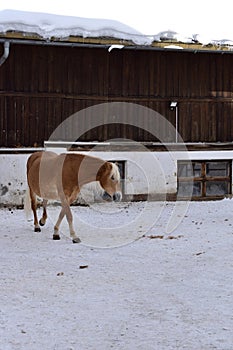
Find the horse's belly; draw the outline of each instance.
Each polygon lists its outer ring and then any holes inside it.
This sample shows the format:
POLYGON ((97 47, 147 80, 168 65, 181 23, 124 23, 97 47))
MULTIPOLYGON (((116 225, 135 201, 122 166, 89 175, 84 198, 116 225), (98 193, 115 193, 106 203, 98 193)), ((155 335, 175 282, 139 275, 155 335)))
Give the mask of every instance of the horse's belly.
POLYGON ((60 199, 57 193, 53 193, 52 192, 48 193, 48 194, 43 196, 43 199, 54 200, 59 200, 60 199))
POLYGON ((45 188, 44 186, 42 190, 41 188, 40 194, 43 199, 54 200, 59 200, 59 197, 58 192, 56 186, 45 186, 45 188))

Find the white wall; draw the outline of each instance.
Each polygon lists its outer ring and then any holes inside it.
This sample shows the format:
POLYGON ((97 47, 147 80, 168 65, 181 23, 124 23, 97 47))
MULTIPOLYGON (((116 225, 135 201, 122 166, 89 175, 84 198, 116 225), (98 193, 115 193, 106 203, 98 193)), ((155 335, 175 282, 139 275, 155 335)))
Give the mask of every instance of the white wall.
POLYGON ((0 205, 15 205, 19 206, 23 204, 23 200, 26 188, 27 188, 26 179, 26 163, 29 156, 28 154, 0 154, 0 205))
MULTIPOLYGON (((207 151, 205 152, 194 151, 190 152, 88 152, 88 154, 110 160, 126 160, 126 174, 125 193, 129 195, 151 193, 149 194, 176 193, 177 187, 177 160, 188 159, 188 157, 193 160, 204 159, 233 159, 233 151, 207 151)), ((23 204, 24 195, 27 187, 26 178, 26 164, 29 154, 0 154, 0 205, 15 205, 19 206, 23 204)))

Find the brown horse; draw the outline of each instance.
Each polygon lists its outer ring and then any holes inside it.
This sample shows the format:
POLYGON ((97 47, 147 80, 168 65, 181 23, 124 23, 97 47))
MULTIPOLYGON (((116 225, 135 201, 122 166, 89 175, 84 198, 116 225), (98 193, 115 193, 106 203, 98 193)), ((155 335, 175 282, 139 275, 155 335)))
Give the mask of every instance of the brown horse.
POLYGON ((30 200, 34 218, 34 232, 41 232, 40 226, 45 224, 47 217, 47 213, 46 208, 48 200, 59 200, 62 207, 57 221, 54 227, 53 240, 60 240, 59 231, 59 227, 65 215, 69 225, 70 235, 74 243, 80 243, 79 237, 77 236, 73 227, 73 219, 70 206, 77 197, 83 185, 93 181, 98 181, 103 189, 103 199, 107 200, 120 201, 122 196, 120 189, 120 177, 119 170, 116 164, 109 162, 103 160, 95 157, 71 153, 57 155, 56 153, 50 152, 36 152, 30 156, 27 162, 27 177, 29 190, 29 194, 25 201, 25 208, 30 207, 30 200), (37 196, 43 199, 43 213, 42 218, 38 221, 36 210, 37 208, 37 196))

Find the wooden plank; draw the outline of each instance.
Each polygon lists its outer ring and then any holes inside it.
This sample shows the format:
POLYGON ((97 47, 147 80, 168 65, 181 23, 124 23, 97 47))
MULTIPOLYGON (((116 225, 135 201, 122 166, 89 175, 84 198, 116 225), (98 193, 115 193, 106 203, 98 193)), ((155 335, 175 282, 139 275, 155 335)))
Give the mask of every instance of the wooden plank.
POLYGON ((120 50, 112 50, 108 55, 108 62, 107 66, 108 74, 108 81, 105 82, 106 86, 107 94, 111 99, 114 96, 120 96, 122 93, 123 71, 122 73, 123 67, 123 56, 120 50))
POLYGON ((8 143, 8 139, 7 124, 7 117, 6 103, 6 99, 4 96, 0 96, 0 131, 1 129, 0 136, 0 147, 7 147, 8 143))

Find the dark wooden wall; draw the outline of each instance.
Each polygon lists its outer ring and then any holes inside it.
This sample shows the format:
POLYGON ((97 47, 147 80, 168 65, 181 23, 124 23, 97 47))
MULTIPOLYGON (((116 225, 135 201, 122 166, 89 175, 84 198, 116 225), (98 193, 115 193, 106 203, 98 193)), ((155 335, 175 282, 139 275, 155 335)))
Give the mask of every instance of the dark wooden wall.
MULTIPOLYGON (((126 49, 109 51, 103 48, 63 47, 24 45, 11 44, 9 58, 0 68, 0 147, 31 146, 43 146, 43 142, 48 139, 55 128, 70 115, 87 107, 105 102, 120 101, 137 103, 151 108, 163 115, 170 122, 175 126, 175 112, 169 109, 169 101, 174 100, 179 101, 179 133, 185 142, 227 142, 233 140, 233 120, 232 115, 233 99, 233 55, 229 54, 173 51, 159 51, 126 49)), ((134 128, 117 125, 100 127, 83 135, 81 141, 97 140, 102 141, 110 138, 119 137, 130 138, 137 141, 157 141, 150 133, 134 128)), ((168 133, 166 141, 174 141, 168 133)), ((145 117, 145 127, 150 128, 145 117)), ((0 46, 0 56, 4 50, 0 46)))

